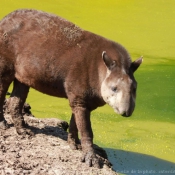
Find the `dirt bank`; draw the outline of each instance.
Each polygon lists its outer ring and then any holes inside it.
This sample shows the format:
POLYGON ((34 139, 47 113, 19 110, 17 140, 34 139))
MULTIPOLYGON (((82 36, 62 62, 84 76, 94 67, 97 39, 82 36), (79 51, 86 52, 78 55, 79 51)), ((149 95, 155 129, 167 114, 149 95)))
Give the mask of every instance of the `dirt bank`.
MULTIPOLYGON (((80 161, 82 154, 81 150, 74 151, 70 149, 67 143, 67 132, 65 131, 67 128, 67 123, 58 119, 38 119, 29 114, 24 115, 26 123, 30 125, 30 129, 34 132, 35 136, 23 135, 18 135, 13 125, 7 130, 0 130, 0 175, 25 175, 23 174, 39 175, 87 175, 91 174, 96 175, 101 174, 116 175, 116 173, 111 169, 110 164, 107 159, 105 151, 100 148, 96 146, 97 155, 100 159, 101 165, 101 169, 90 167, 80 161)), ((8 121, 8 123, 12 123, 11 118, 7 111, 6 118, 8 121)))

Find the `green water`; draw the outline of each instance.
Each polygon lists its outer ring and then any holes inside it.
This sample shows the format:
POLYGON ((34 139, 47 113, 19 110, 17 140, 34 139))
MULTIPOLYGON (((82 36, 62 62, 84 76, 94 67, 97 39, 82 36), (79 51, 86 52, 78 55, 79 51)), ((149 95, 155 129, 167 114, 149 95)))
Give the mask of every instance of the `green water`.
MULTIPOLYGON (((90 1, 77 0, 73 1, 67 0, 53 0, 49 1, 43 0, 33 0, 29 1, 19 0, 18 1, 8 0, 1 2, 0 13, 0 18, 12 11, 19 8, 33 8, 57 14, 75 23, 85 29, 101 35, 108 38, 116 41, 124 45, 130 53, 134 60, 142 55, 144 56, 144 62, 135 74, 138 84, 136 108, 131 118, 123 118, 115 114, 112 109, 108 106, 103 107, 98 109, 92 113, 92 124, 95 137, 94 142, 106 148, 108 154, 114 165, 114 168, 119 172, 125 174, 144 174, 141 170, 145 170, 145 174, 173 174, 169 170, 175 170, 175 114, 175 92, 174 88, 175 84, 175 19, 175 0, 111 0, 107 1, 103 0, 90 1), (169 171, 162 173, 163 169, 169 171), (155 170, 149 173, 148 170, 155 170)), ((57 117, 69 121, 71 112, 67 101, 63 99, 59 99, 47 96, 37 92, 31 88, 27 101, 31 104, 33 113, 38 117, 57 117)))

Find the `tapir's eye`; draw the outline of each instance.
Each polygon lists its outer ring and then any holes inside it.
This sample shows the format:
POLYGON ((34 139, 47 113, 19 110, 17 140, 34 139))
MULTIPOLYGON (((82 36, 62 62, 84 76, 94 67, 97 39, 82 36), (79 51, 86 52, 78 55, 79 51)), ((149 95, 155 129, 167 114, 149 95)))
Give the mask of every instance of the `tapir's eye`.
POLYGON ((111 88, 113 92, 116 92, 117 91, 117 87, 113 87, 111 88))

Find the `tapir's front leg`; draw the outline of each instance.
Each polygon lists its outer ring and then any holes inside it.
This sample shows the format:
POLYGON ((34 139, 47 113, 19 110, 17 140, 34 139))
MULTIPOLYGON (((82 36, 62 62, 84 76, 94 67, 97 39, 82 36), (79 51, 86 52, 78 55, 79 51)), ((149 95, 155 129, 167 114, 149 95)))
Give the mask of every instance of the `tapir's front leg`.
POLYGON ((90 111, 87 109, 83 107, 74 107, 73 109, 72 107, 73 116, 74 114, 76 124, 79 132, 80 132, 81 138, 81 143, 83 154, 82 161, 86 163, 90 166, 100 167, 99 166, 99 162, 95 154, 93 147, 93 136, 90 119, 90 111))

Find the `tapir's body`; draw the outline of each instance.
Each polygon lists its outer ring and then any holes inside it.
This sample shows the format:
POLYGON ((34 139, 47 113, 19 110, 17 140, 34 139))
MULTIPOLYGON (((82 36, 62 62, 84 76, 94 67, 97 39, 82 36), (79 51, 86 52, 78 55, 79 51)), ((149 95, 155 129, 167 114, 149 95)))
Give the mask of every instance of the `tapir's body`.
POLYGON ((133 73, 141 63, 141 60, 132 63, 128 53, 121 45, 97 35, 81 29, 72 23, 65 20, 57 16, 34 10, 20 10, 12 13, 5 17, 0 23, 0 114, 1 128, 4 124, 4 118, 2 112, 2 107, 6 92, 11 82, 14 81, 14 88, 9 103, 9 109, 13 118, 18 133, 24 133, 23 127, 24 123, 21 114, 21 109, 26 99, 30 86, 41 92, 54 96, 68 98, 72 109, 72 116, 70 124, 69 135, 68 142, 75 149, 78 142, 78 130, 81 135, 81 144, 85 155, 84 160, 90 164, 96 160, 93 152, 92 143, 93 136, 90 121, 90 112, 96 108, 107 103, 111 105, 119 114, 129 116, 134 111, 135 93, 131 91, 136 89, 136 82, 133 76, 133 73), (123 82, 125 91, 128 95, 125 99, 123 90, 117 97, 121 102, 115 102, 112 98, 116 95, 110 95, 106 88, 109 85, 112 89, 113 85, 108 83, 116 81, 120 88, 123 82), (120 108, 118 104, 124 104, 120 108), (113 100, 107 100, 111 98, 113 100))

